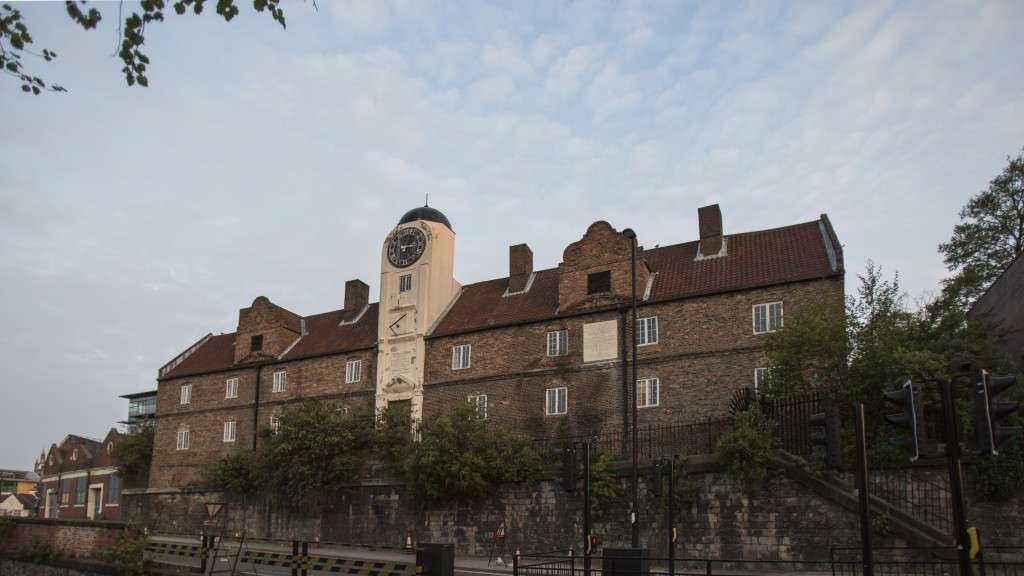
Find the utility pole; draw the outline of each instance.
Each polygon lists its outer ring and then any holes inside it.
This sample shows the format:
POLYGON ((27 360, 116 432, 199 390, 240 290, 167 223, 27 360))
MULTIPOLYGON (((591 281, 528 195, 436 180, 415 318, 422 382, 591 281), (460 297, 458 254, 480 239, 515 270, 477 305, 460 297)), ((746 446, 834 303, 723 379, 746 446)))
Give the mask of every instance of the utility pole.
POLYGON ((592 547, 593 547, 591 528, 591 447, 589 439, 582 444, 584 444, 584 515, 583 519, 584 525, 584 576, 591 576, 592 547))
POLYGON ((944 433, 946 453, 949 472, 955 537, 960 575, 968 576, 972 574, 968 549, 968 538, 966 527, 962 487, 962 472, 960 458, 960 442, 951 381, 942 379, 939 383, 942 401, 944 433))
POLYGON ((636 261, 637 239, 636 232, 628 228, 623 231, 623 235, 631 240, 631 290, 632 330, 628 333, 632 333, 632 384, 631 388, 632 416, 632 484, 631 543, 633 548, 639 548, 639 513, 638 428, 637 386, 638 370, 636 325, 637 327, 637 280, 636 261))
POLYGON ((868 467, 865 432, 865 425, 864 406, 862 402, 857 402, 854 406, 854 410, 857 456, 857 487, 859 499, 859 508, 861 535, 863 576, 874 576, 873 555, 871 539, 871 524, 869 502, 868 479, 868 467))
POLYGON ((675 560, 675 550, 676 530, 674 524, 674 473, 676 459, 674 455, 672 459, 666 459, 668 466, 668 477, 669 481, 667 494, 669 499, 668 512, 668 541, 669 563, 669 576, 674 576, 675 560))

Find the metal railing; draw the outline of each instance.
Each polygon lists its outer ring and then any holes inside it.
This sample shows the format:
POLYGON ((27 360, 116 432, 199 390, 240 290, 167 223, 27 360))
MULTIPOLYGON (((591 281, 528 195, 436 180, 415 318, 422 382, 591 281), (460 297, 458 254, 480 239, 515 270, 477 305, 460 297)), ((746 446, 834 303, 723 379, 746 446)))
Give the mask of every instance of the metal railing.
MULTIPOLYGON (((895 510, 946 533, 952 533, 952 499, 948 481, 943 469, 940 465, 935 467, 922 467, 886 468, 870 470, 868 475, 869 493, 887 503, 895 510), (930 470, 936 472, 935 478, 928 478, 930 470)), ((836 478, 852 487, 855 483, 853 471, 835 471, 836 478)))
MULTIPOLYGON (((731 422, 727 419, 716 419, 697 422, 654 426, 650 424, 641 425, 638 431, 638 456, 643 460, 651 460, 676 455, 683 456, 712 454, 718 441, 729 429, 731 422)), ((588 436, 534 439, 535 446, 541 451, 559 455, 562 448, 575 442, 590 440, 592 446, 601 452, 614 457, 623 457, 631 454, 631 435, 623 432, 612 432, 588 436)))

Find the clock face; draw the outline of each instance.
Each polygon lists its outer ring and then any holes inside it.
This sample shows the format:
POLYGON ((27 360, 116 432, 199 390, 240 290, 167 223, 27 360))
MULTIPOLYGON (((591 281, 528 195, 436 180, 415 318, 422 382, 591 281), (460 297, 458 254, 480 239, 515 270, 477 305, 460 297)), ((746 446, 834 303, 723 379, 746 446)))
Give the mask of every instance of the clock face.
POLYGON ((387 249, 388 259, 394 266, 402 268, 406 267, 416 262, 425 250, 426 242, 425 234, 418 228, 413 227, 409 227, 399 230, 392 238, 387 249))

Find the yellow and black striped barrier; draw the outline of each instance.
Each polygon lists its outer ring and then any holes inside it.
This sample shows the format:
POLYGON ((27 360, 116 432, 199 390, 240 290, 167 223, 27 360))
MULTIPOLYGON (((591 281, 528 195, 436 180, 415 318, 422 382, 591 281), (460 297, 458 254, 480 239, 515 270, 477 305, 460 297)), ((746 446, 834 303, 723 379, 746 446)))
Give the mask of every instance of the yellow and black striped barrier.
POLYGON ((195 557, 200 556, 200 547, 196 545, 155 542, 149 542, 146 547, 146 551, 153 553, 168 555, 195 557))

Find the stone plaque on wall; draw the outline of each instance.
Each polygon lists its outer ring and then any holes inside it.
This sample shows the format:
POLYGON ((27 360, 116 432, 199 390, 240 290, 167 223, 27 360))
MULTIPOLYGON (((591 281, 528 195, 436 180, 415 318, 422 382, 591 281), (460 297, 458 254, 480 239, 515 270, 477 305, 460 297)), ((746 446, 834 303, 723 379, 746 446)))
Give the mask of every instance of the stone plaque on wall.
POLYGON ((618 358, 618 320, 613 320, 586 324, 583 327, 583 350, 584 362, 589 362, 614 359, 618 358))

